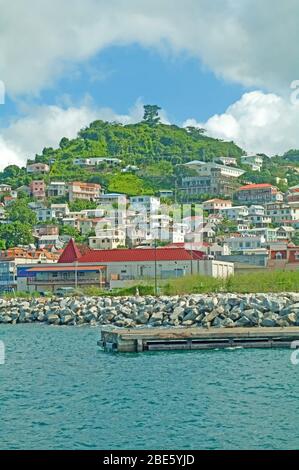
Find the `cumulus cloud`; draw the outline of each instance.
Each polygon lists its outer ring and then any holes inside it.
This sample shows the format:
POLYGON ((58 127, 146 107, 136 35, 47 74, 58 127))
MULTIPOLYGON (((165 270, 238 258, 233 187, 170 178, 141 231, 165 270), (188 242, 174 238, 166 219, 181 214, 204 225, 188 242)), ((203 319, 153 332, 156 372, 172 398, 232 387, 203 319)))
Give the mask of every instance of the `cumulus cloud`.
POLYGON ((298 131, 299 113, 299 104, 283 98, 275 94, 267 94, 260 91, 255 91, 243 95, 240 100, 229 106, 225 113, 213 116, 204 123, 197 123, 195 119, 190 119, 185 122, 184 126, 204 127, 207 131, 208 135, 229 141, 233 140, 249 153, 265 153, 271 156, 283 153, 292 148, 299 148, 299 135, 298 131))
MULTIPOLYGON (((203 124, 212 135, 231 140, 233 139, 248 151, 256 151, 274 154, 299 145, 297 135, 298 107, 289 103, 284 95, 289 93, 289 84, 299 78, 298 58, 299 28, 299 5, 298 0, 216 0, 129 0, 71 0, 15 0, 11 2, 0 0, 0 79, 4 82, 8 95, 18 100, 25 95, 37 95, 42 89, 54 85, 56 80, 66 74, 75 73, 76 66, 87 61, 108 46, 138 43, 145 47, 154 47, 164 52, 174 54, 185 53, 197 58, 217 75, 231 81, 268 91, 246 94, 223 114, 214 116, 203 124)), ((63 106, 40 106, 28 110, 27 115, 11 122, 9 127, 0 131, 0 142, 1 168, 11 161, 22 162, 46 146, 56 146, 62 136, 73 137, 79 129, 94 119, 119 120, 124 123, 135 122, 140 119, 142 106, 140 102, 128 115, 120 116, 110 109, 97 108, 89 104, 75 107, 71 104, 63 106)), ((168 117, 162 113, 165 123, 168 117)))
POLYGON ((112 45, 124 45, 136 42, 146 47, 155 47, 175 53, 184 51, 198 58, 219 76, 249 86, 264 87, 271 91, 285 89, 293 79, 299 78, 298 61, 299 25, 299 4, 297 0, 241 0, 183 0, 109 0, 71 0, 15 0, 11 2, 0 0, 0 76, 5 82, 8 93, 12 95, 35 93, 50 84, 76 64, 85 61, 106 47, 112 45))
MULTIPOLYGON (((40 153, 44 147, 56 147, 62 137, 72 138, 76 137, 78 131, 82 128, 89 125, 93 121, 99 119, 111 122, 115 121, 124 124, 129 124, 140 122, 143 116, 143 104, 141 99, 138 99, 134 105, 130 108, 127 114, 118 114, 112 108, 96 107, 91 100, 87 99, 85 103, 78 107, 70 105, 66 107, 54 105, 36 106, 32 108, 23 107, 26 115, 13 120, 7 128, 0 130, 0 170, 10 164, 17 164, 21 166, 25 164, 27 159, 33 157, 36 153, 40 153)), ((162 110, 160 114, 162 122, 168 123, 167 114, 162 110)), ((68 103, 68 99, 64 98, 63 102, 68 103)))

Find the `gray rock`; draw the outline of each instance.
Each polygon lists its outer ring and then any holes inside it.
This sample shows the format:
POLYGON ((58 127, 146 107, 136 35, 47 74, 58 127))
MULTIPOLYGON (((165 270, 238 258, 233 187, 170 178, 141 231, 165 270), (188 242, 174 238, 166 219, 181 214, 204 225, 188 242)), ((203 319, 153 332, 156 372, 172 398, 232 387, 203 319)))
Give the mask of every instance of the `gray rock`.
POLYGON ((252 325, 252 324, 251 320, 247 317, 246 316, 242 316, 241 318, 234 323, 236 327, 248 327, 252 325))
POLYGON ((261 326, 266 327, 275 327, 276 325, 277 324, 275 319, 268 318, 264 318, 261 323, 261 326))
POLYGON ((52 313, 50 313, 47 318, 48 323, 51 324, 58 324, 60 323, 60 319, 59 315, 52 313))
POLYGON ((163 322, 163 313, 159 311, 158 312, 154 312, 151 316, 149 322, 152 323, 159 321, 163 322))
POLYGON ((173 313, 170 314, 170 319, 174 321, 178 319, 183 319, 184 315, 184 310, 186 310, 182 307, 176 307, 175 309, 174 307, 173 313))

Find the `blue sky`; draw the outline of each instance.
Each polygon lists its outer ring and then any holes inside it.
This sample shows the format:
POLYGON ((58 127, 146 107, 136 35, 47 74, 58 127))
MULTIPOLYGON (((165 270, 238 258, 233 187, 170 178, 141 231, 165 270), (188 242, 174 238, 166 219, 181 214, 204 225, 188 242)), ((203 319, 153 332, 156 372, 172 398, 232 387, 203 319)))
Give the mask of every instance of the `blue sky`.
POLYGON ((75 137, 78 130, 96 119, 115 120, 125 123, 136 122, 142 118, 142 104, 158 104, 163 108, 162 115, 166 121, 180 125, 194 125, 206 128, 208 135, 225 140, 234 141, 249 153, 261 152, 270 155, 281 154, 292 148, 299 148, 299 92, 296 103, 290 99, 290 83, 299 78, 298 57, 299 29, 299 4, 297 0, 285 0, 281 2, 270 0, 213 0, 110 0, 72 0, 71 6, 69 0, 13 0, 0 0, 1 8, 0 26, 0 79, 6 86, 6 103, 0 106, 0 169, 10 163, 23 164, 46 146, 57 146, 62 137, 75 137), (16 41, 16 30, 20 39, 16 41))
MULTIPOLYGON (((184 53, 174 56, 134 44, 123 47, 119 46, 109 47, 88 61, 74 67, 49 87, 40 92, 38 96, 22 97, 22 104, 53 105, 57 104, 65 106, 69 104, 79 105, 88 95, 97 106, 111 108, 118 114, 126 114, 139 98, 144 104, 158 104, 166 111, 170 122, 180 125, 191 117, 202 123, 215 114, 223 113, 231 103, 238 100, 247 89, 242 86, 217 77, 196 58, 184 53)), ((8 125, 11 118, 22 113, 22 107, 8 97, 5 107, 0 108, 3 126, 8 125)))
POLYGON ((42 95, 42 101, 54 102, 58 95, 68 94, 74 102, 83 98, 85 94, 89 94, 99 106, 111 107, 116 113, 125 114, 139 97, 144 103, 157 104, 167 111, 170 121, 179 124, 192 116, 200 121, 206 121, 212 114, 224 112, 229 105, 240 97, 244 91, 243 87, 219 79, 196 59, 184 54, 175 57, 169 55, 161 54, 157 51, 143 48, 137 45, 131 45, 124 47, 110 47, 99 54, 74 72, 73 76, 62 79, 54 90, 50 90, 42 95))

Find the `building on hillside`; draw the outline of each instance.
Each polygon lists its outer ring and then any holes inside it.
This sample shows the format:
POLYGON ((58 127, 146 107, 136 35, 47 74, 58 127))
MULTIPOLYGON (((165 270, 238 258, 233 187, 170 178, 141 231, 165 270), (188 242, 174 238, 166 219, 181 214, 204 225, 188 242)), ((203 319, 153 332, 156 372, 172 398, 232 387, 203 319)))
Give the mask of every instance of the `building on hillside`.
POLYGON ((47 188, 47 193, 48 197, 65 197, 67 192, 67 186, 65 182, 61 182, 57 181, 58 182, 50 182, 50 183, 47 188))
POLYGON ((281 226, 277 231, 277 239, 280 240, 286 240, 290 241, 292 237, 295 233, 296 231, 293 227, 287 226, 281 226))
POLYGON ((267 243, 276 242, 277 240, 277 230, 279 230, 275 228, 263 227, 254 227, 256 228, 251 228, 239 229, 238 227, 238 231, 239 233, 240 231, 241 235, 249 236, 260 236, 262 235, 267 243))
POLYGON ((153 214, 157 213, 160 207, 160 199, 156 197, 152 196, 132 196, 134 197, 130 197, 130 209, 137 210, 137 211, 142 210, 140 211, 144 210, 149 213, 153 214))
POLYGON ((227 200, 216 198, 205 201, 205 202, 202 203, 202 207, 204 211, 208 211, 210 213, 216 213, 225 208, 231 208, 232 206, 232 202, 231 200, 227 200))
POLYGON ((45 222, 50 221, 55 218, 55 214, 53 210, 51 208, 43 207, 38 207, 35 209, 33 209, 39 222, 45 222))
POLYGON ((223 176, 234 178, 238 178, 246 172, 244 170, 230 166, 218 164, 213 162, 205 162, 194 160, 183 165, 188 168, 197 171, 198 175, 205 176, 210 176, 214 173, 219 173, 223 176))
POLYGON ((252 225, 256 227, 266 227, 273 222, 270 216, 266 215, 266 212, 264 206, 258 205, 253 205, 249 207, 248 220, 248 222, 252 225))
POLYGON ((246 250, 253 250, 261 248, 264 246, 266 241, 264 235, 253 235, 249 236, 237 234, 228 237, 223 240, 229 247, 232 253, 235 252, 246 252, 246 250))
POLYGON ((208 252, 209 256, 211 256, 215 259, 220 259, 221 256, 227 256, 231 254, 231 251, 228 245, 225 243, 222 245, 221 245, 217 243, 213 243, 208 246, 208 252))
POLYGON ((258 171, 260 172, 263 165, 263 157, 258 155, 254 155, 252 156, 242 156, 241 159, 241 163, 245 165, 249 165, 250 166, 252 171, 258 171))
POLYGON ((105 213, 104 209, 100 207, 99 207, 95 209, 86 209, 81 211, 81 215, 83 218, 94 219, 100 218, 104 217, 105 213))
POLYGON ((26 171, 27 169, 27 173, 32 174, 44 174, 49 173, 50 169, 49 165, 44 163, 34 163, 32 164, 27 164, 26 171))
POLYGON ((44 181, 45 180, 32 180, 29 186, 30 188, 30 192, 31 196, 37 198, 42 199, 46 197, 46 185, 44 181))
POLYGON ((117 158, 101 157, 91 157, 89 159, 91 166, 95 166, 105 164, 109 166, 119 166, 122 162, 122 160, 117 158))
POLYGON ((237 159, 233 157, 219 157, 217 160, 217 162, 226 166, 237 166, 237 159))
POLYGON ((120 171, 123 173, 137 173, 135 172, 139 171, 139 167, 135 165, 128 165, 120 171))
POLYGON ((159 192, 159 197, 162 198, 169 199, 173 198, 174 194, 174 191, 172 190, 165 190, 161 189, 159 192))
POLYGON ((91 157, 89 158, 78 158, 73 160, 73 164, 76 165, 84 167, 95 167, 95 166, 103 164, 103 163, 108 165, 109 166, 119 166, 122 162, 123 161, 117 158, 101 157, 91 157))
POLYGON ((52 235, 59 235, 59 228, 57 225, 43 224, 45 225, 40 225, 36 226, 34 230, 34 234, 37 236, 52 235))
POLYGON ((75 181, 68 184, 69 199, 71 202, 75 200, 80 199, 92 201, 96 201, 99 197, 101 193, 101 187, 99 184, 91 183, 79 182, 75 181))
POLYGON ((238 168, 212 163, 206 163, 195 161, 185 164, 185 166, 196 171, 199 175, 193 176, 183 177, 181 190, 188 196, 204 194, 209 194, 217 196, 226 196, 231 197, 233 194, 237 186, 237 179, 245 172, 238 168))
POLYGON ((99 205, 107 206, 111 206, 123 208, 126 208, 127 202, 127 197, 125 194, 117 193, 106 193, 100 195, 97 201, 99 205))
POLYGON ((119 247, 124 247, 126 244, 126 233, 124 230, 114 229, 108 229, 100 231, 96 231, 96 235, 89 237, 89 247, 92 249, 104 250, 115 249, 119 247))
POLYGON ((53 218, 56 219, 62 219, 65 217, 69 216, 70 212, 68 204, 51 204, 51 208, 50 208, 53 214, 53 218))
POLYGON ((63 247, 63 243, 60 239, 59 234, 55 234, 53 235, 41 235, 39 236, 37 241, 38 245, 39 248, 43 249, 47 249, 49 250, 53 248, 53 247, 57 248, 61 248, 63 247))
POLYGON ((299 185, 297 185, 289 188, 286 194, 286 199, 287 203, 299 203, 299 185))
POLYGON ((9 185, 5 184, 0 184, 0 195, 6 195, 11 193, 12 189, 13 188, 9 185))
POLYGON ((248 218, 249 211, 247 206, 231 206, 233 207, 224 208, 220 210, 220 214, 226 219, 230 220, 231 221, 241 221, 248 218))
POLYGON ((283 202, 276 202, 278 203, 273 203, 265 205, 265 211, 267 216, 269 216, 274 224, 283 224, 287 221, 294 221, 299 220, 299 205, 295 204, 287 204, 283 202))
POLYGON ((270 184, 262 183, 264 184, 251 184, 244 186, 238 188, 235 192, 235 198, 237 202, 245 204, 257 204, 261 205, 273 202, 278 202, 283 201, 283 195, 278 189, 278 188, 270 184))

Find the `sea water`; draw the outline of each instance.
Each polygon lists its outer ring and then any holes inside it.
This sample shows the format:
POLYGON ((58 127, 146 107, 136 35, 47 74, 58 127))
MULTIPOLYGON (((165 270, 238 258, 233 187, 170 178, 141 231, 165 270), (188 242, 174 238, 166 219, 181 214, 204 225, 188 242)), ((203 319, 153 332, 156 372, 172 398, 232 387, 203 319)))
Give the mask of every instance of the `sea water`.
POLYGON ((5 364, 0 366, 0 449, 298 449, 299 443, 299 367, 291 364, 291 351, 287 349, 249 349, 145 353, 135 354, 104 353, 98 349, 99 329, 87 327, 58 327, 28 324, 11 326, 0 324, 0 340, 5 344, 5 364))

